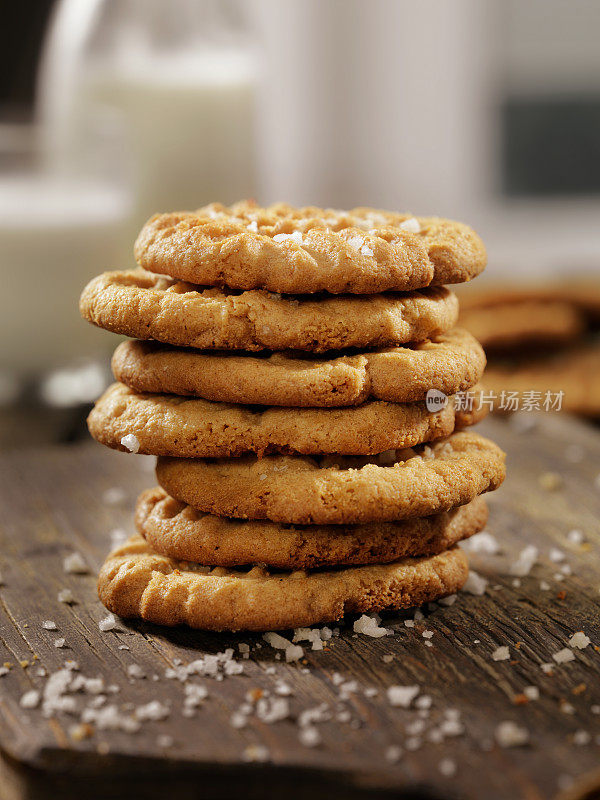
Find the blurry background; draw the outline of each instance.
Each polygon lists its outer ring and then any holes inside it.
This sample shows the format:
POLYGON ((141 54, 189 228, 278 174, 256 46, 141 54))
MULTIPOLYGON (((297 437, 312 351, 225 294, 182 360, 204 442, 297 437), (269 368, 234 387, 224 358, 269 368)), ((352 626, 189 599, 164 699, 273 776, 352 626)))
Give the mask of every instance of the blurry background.
POLYGON ((82 407, 98 394, 107 378, 107 357, 115 338, 80 321, 76 301, 87 279, 106 268, 132 267, 131 245, 138 229, 150 213, 252 196, 264 203, 282 199, 294 203, 349 207, 360 204, 461 219, 476 227, 489 248, 488 277, 565 275, 584 272, 600 281, 600 3, 591 0, 237 0, 22 0, 4 7, 0 54, 0 414, 0 444, 71 438, 81 431, 82 407))

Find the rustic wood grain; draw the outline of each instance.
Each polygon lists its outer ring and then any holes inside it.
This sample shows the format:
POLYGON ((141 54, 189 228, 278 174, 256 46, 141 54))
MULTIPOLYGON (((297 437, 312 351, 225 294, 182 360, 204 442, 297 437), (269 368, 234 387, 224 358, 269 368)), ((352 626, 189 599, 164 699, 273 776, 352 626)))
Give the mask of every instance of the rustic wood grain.
POLYGON ((534 430, 523 431, 524 414, 512 420, 490 420, 479 427, 509 452, 509 479, 491 499, 490 530, 504 547, 502 555, 472 557, 473 567, 490 581, 485 597, 461 594, 454 605, 429 611, 413 630, 403 627, 404 615, 386 618, 396 633, 379 639, 353 634, 351 620, 324 651, 306 650, 302 664, 283 664, 266 642, 243 663, 245 672, 222 680, 193 677, 208 688, 209 697, 191 718, 182 715, 183 684, 164 677, 166 667, 244 643, 262 642, 259 636, 204 634, 183 629, 165 630, 141 623, 121 624, 119 631, 100 632, 97 622, 107 615, 95 595, 95 573, 109 547, 109 531, 120 527, 132 530, 132 505, 139 490, 154 483, 148 459, 108 451, 92 444, 6 452, 0 459, 0 574, 0 663, 11 662, 10 672, 0 679, 1 799, 59 797, 163 797, 167 792, 179 798, 286 797, 407 797, 545 800, 586 777, 599 763, 600 716, 591 710, 600 700, 600 630, 600 431, 563 415, 538 415, 534 430), (40 709, 24 710, 18 700, 26 690, 43 688, 46 678, 36 675, 40 665, 52 673, 67 659, 76 659, 86 677, 100 675, 122 689, 108 701, 140 705, 158 697, 172 705, 169 719, 145 723, 138 734, 99 730, 83 741, 73 741, 68 731, 78 718, 64 714, 44 720, 40 709), (466 733, 408 751, 406 726, 419 719, 420 711, 389 707, 385 693, 387 686, 416 684, 433 699, 428 728, 448 709, 460 709, 466 733), (282 678, 292 687, 291 718, 269 725, 251 716, 247 727, 236 731, 228 722, 250 688, 270 689, 282 678), (297 712, 320 703, 350 711, 350 721, 317 724, 323 743, 311 749, 298 743, 297 712), (541 669, 578 629, 588 633, 593 643, 548 676, 541 669), (493 732, 502 720, 512 720, 530 730, 530 745, 506 749, 496 745, 493 732), (507 569, 520 549, 531 542, 540 549, 539 563, 516 586, 507 569), (62 559, 76 549, 90 566, 90 575, 64 574, 62 559), (555 581, 560 566, 547 558, 550 546, 561 547, 574 573, 555 581), (342 703, 332 677, 336 671, 362 688, 342 703), (269 748, 268 763, 244 763, 243 750, 254 743, 269 748), (531 684, 539 687, 541 699, 517 706, 513 699, 531 684), (123 504, 105 505, 103 493, 121 485, 128 496, 123 504), (405 750, 397 764, 390 764, 383 754, 394 743, 405 750), (495 662, 490 654, 500 645, 510 645, 511 660, 495 662), (71 606, 56 601, 62 587, 70 587, 78 602, 71 606), (584 533, 588 543, 575 546, 565 535, 575 527, 584 533), (138 663, 148 677, 130 680, 126 667, 138 663), (574 745, 573 734, 583 730, 592 735, 590 744, 574 745), (453 777, 439 771, 443 758, 457 764, 453 777), (558 474, 559 487, 549 491, 545 486, 548 472, 558 474), (58 631, 43 630, 43 619, 55 620, 58 631), (159 735, 173 736, 173 746, 161 746, 159 735), (64 637, 69 648, 55 649, 54 639, 64 637), (420 633, 434 630, 430 648, 420 633), (380 690, 375 697, 364 696, 365 686, 380 690), (547 592, 540 589, 542 579, 552 586, 547 592))

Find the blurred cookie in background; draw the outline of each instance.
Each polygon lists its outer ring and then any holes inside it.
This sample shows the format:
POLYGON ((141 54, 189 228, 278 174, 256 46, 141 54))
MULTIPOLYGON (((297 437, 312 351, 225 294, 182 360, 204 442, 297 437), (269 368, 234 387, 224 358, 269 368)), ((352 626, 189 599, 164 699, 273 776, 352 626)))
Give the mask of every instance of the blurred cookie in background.
POLYGON ((568 283, 528 284, 489 284, 481 288, 466 287, 459 293, 460 305, 459 324, 471 332, 482 344, 486 352, 488 365, 482 382, 489 395, 503 402, 494 402, 493 409, 500 412, 514 411, 524 406, 519 401, 526 401, 533 409, 562 410, 588 417, 600 417, 600 282, 577 278, 568 283), (514 402, 506 400, 510 394, 514 402))

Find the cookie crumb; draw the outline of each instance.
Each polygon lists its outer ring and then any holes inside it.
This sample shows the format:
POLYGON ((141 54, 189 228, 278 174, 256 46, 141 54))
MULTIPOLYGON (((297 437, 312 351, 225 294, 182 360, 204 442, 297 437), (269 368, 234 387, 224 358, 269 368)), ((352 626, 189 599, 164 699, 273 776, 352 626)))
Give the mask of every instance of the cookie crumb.
POLYGON ((563 479, 558 473, 552 472, 546 472, 539 475, 538 481, 541 488, 547 491, 555 491, 562 487, 563 483, 563 479))

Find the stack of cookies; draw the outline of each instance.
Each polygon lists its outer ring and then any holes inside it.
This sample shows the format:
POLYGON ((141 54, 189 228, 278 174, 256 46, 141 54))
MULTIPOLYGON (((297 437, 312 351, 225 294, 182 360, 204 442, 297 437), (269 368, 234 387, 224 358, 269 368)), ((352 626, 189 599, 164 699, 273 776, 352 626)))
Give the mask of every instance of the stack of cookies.
POLYGON ((487 398, 499 412, 525 410, 552 410, 561 409, 589 417, 600 417, 600 343, 597 338, 600 327, 600 287, 590 279, 574 278, 567 283, 548 281, 543 285, 513 283, 510 287, 499 284, 461 291, 460 324, 474 334, 485 349, 489 360, 484 379, 487 398))
POLYGON ((142 229, 134 250, 140 270, 106 273, 92 280, 81 295, 82 316, 102 328, 134 338, 118 346, 112 364, 116 381, 98 401, 87 422, 93 437, 112 448, 157 456, 157 486, 141 494, 136 507, 137 535, 109 555, 99 577, 99 594, 108 609, 122 616, 213 630, 274 630, 340 619, 344 613, 406 608, 455 593, 467 579, 467 562, 457 543, 484 527, 488 513, 481 494, 496 488, 504 478, 504 454, 495 444, 466 429, 478 415, 459 408, 455 396, 474 388, 486 366, 483 351, 472 335, 455 327, 458 311, 456 296, 442 285, 469 280, 485 267, 485 249, 469 227, 438 218, 419 218, 360 207, 350 212, 278 205, 262 208, 244 201, 230 208, 214 204, 196 212, 155 215, 142 229))

